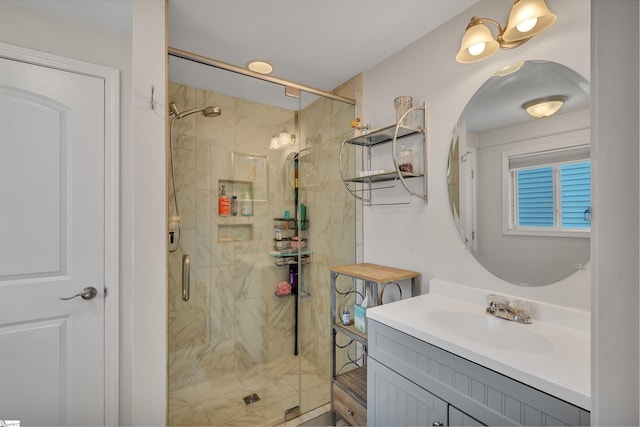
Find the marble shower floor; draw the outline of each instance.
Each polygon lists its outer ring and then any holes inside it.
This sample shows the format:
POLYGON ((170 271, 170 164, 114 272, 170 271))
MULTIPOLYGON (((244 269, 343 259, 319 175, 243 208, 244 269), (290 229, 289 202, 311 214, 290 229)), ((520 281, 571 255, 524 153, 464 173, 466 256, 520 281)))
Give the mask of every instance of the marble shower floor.
POLYGON ((274 426, 284 423, 284 411, 299 404, 299 390, 302 386, 301 412, 306 412, 326 404, 330 399, 330 379, 320 374, 313 365, 300 356, 289 356, 268 364, 250 368, 244 371, 232 373, 219 378, 183 388, 169 393, 169 425, 174 426, 274 426), (261 400, 246 406, 242 397, 256 392, 261 400), (301 369, 301 377, 297 374, 301 369))

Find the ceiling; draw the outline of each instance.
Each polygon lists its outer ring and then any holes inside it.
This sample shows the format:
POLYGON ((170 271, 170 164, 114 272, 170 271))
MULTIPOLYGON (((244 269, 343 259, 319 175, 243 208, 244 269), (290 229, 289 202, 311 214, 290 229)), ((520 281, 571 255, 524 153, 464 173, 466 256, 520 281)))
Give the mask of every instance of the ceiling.
POLYGON ((538 60, 528 60, 515 72, 503 76, 495 75, 491 77, 481 86, 470 100, 462 114, 461 120, 465 121, 467 130, 479 133, 522 123, 537 120, 527 114, 521 104, 536 99, 555 96, 564 96, 568 98, 557 114, 574 111, 586 108, 590 105, 590 91, 589 84, 586 79, 573 70, 563 65, 553 62, 538 60))
MULTIPOLYGON (((274 67, 272 76, 329 92, 359 73, 368 71, 379 63, 478 2, 478 0, 198 0, 168 0, 168 45, 244 68, 250 60, 258 59, 270 61, 274 67)), ((181 59, 170 58, 170 80, 242 98, 295 110, 301 108, 297 99, 284 96, 282 87, 181 59)), ((118 33, 131 33, 131 0, 0 0, 0 2, 12 2, 118 33)), ((503 109, 507 103, 496 105, 501 110, 491 110, 488 103, 483 103, 481 121, 487 126, 493 117, 522 114, 522 108, 503 109)), ((526 101, 509 94, 511 104, 526 101)), ((547 83, 538 79, 535 83, 538 87, 547 83)), ((552 91, 560 93, 560 89, 554 87, 552 91)), ((464 31, 460 27, 460 38, 464 31)))
MULTIPOLYGON (((249 60, 260 59, 270 61, 274 67, 273 76, 319 89, 329 91, 348 80, 358 73, 366 71, 480 0, 226 0, 168 0, 168 13, 169 45, 245 68, 249 60)), ((119 33, 131 32, 131 0, 0 0, 13 2, 119 33)))
POLYGON ((169 0, 169 46, 175 47, 239 66, 245 67, 249 61, 257 59, 266 60, 274 65, 273 76, 319 89, 330 91, 359 73, 370 69, 383 60, 439 26, 472 5, 479 0, 231 0, 169 0))

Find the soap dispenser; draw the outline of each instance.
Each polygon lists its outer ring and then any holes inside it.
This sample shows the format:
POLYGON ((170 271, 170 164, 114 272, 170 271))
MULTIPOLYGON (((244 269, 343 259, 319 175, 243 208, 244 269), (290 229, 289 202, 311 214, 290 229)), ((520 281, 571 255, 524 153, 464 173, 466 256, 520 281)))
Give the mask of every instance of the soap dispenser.
POLYGON ((240 209, 240 214, 243 216, 251 216, 253 215, 252 208, 252 202, 249 196, 249 192, 245 192, 242 197, 238 202, 240 209))

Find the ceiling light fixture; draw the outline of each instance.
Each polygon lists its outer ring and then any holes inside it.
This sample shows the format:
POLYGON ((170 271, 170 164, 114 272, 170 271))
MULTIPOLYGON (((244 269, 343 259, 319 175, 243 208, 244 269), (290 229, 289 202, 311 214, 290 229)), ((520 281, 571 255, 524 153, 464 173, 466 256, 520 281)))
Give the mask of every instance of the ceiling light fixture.
POLYGON ((296 140, 295 134, 288 132, 285 128, 279 133, 274 134, 270 141, 269 149, 273 150, 286 148, 294 145, 296 140))
POLYGON ((518 71, 524 64, 525 62, 526 61, 522 60, 515 63, 505 66, 493 74, 493 77, 505 77, 514 73, 518 71))
POLYGON ((566 96, 550 96, 552 97, 538 98, 527 102, 522 105, 522 108, 526 110, 528 114, 535 118, 541 118, 550 116, 556 113, 563 105, 567 98, 566 96))
POLYGON ((273 70, 273 66, 269 63, 265 61, 251 61, 247 66, 249 70, 253 71, 257 73, 265 75, 270 74, 273 70))
POLYGON ((556 15, 550 12, 544 0, 515 0, 505 29, 495 20, 487 18, 472 17, 465 31, 460 48, 456 56, 457 62, 465 64, 479 61, 487 58, 497 52, 500 48, 509 49, 519 46, 535 35, 550 27, 556 20, 556 15), (495 39, 486 23, 490 23, 497 27, 498 34, 495 39))

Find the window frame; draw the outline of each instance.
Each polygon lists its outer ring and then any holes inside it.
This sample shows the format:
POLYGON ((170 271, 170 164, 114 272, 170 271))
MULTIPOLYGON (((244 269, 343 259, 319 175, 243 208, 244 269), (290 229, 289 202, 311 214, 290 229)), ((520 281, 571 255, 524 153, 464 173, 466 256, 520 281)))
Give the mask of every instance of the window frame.
POLYGON ((522 236, 590 238, 591 234, 591 228, 558 228, 558 217, 561 217, 562 213, 560 208, 561 194, 560 181, 557 177, 560 173, 560 165, 587 161, 591 161, 591 157, 573 160, 569 160, 552 163, 548 162, 526 168, 553 167, 554 207, 554 227, 546 227, 518 226, 516 216, 517 212, 516 199, 516 180, 514 179, 515 171, 525 169, 525 167, 510 169, 510 159, 529 155, 534 156, 550 151, 580 149, 588 148, 590 144, 582 139, 571 144, 561 143, 503 152, 502 157, 502 212, 503 234, 507 235, 522 236))

